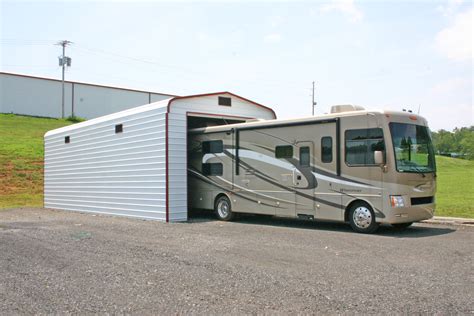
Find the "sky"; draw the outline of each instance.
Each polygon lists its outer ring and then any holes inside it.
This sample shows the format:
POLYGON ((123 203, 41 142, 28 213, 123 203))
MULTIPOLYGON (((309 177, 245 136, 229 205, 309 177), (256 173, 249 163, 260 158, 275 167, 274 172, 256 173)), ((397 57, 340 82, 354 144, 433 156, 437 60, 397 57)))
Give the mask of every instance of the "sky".
POLYGON ((67 48, 66 55, 72 58, 72 65, 67 71, 65 79, 180 95, 229 91, 273 108, 280 118, 311 116, 312 84, 315 80, 316 114, 328 113, 333 104, 358 104, 370 109, 410 110, 427 118, 432 130, 474 125, 473 96, 473 45, 472 22, 474 18, 473 2, 460 0, 432 1, 250 1, 165 2, 161 1, 72 1, 32 2, 0 0, 0 71, 61 78, 61 70, 57 58, 62 51, 55 43, 62 39, 74 42, 67 48))

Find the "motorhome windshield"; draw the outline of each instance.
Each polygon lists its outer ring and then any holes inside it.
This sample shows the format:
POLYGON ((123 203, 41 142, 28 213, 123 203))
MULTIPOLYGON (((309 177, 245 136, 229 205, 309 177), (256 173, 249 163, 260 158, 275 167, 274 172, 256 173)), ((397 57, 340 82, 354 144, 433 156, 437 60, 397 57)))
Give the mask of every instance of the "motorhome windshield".
POLYGON ((419 125, 402 123, 389 123, 394 148, 397 171, 402 172, 424 173, 433 172, 435 171, 435 165, 434 152, 430 135, 430 133, 427 127, 419 125))

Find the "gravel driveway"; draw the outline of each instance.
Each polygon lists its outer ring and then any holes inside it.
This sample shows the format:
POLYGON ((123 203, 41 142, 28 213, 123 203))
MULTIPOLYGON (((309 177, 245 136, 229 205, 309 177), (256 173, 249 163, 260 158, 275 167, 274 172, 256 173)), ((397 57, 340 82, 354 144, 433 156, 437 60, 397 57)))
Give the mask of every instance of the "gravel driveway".
POLYGON ((191 222, 170 224, 150 221, 40 209, 13 209, 0 211, 0 314, 33 313, 195 313, 199 314, 314 313, 474 313, 474 280, 473 273, 474 227, 418 224, 404 232, 398 232, 389 227, 382 227, 377 235, 355 234, 347 225, 264 218, 249 215, 231 223, 215 221, 212 216, 198 214, 191 222))

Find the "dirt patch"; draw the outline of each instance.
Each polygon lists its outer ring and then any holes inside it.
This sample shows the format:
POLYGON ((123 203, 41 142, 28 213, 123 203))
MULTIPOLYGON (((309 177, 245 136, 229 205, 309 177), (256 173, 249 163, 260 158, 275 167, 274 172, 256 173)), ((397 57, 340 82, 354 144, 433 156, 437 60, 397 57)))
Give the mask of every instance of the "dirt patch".
POLYGON ((43 191, 43 161, 33 161, 31 162, 24 162, 32 165, 41 166, 37 169, 22 169, 17 167, 14 163, 10 162, 4 163, 0 171, 0 195, 24 194, 27 193, 36 194, 43 191))

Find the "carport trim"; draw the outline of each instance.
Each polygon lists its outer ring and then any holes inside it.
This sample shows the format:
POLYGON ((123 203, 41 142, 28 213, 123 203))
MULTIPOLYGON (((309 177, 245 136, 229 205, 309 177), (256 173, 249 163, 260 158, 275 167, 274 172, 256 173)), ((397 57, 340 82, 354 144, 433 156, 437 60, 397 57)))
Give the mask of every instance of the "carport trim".
POLYGON ((168 122, 168 118, 169 114, 168 111, 165 115, 165 130, 166 128, 165 134, 166 154, 166 221, 168 224, 169 220, 169 150, 168 129, 169 125, 168 122))
POLYGON ((199 97, 214 96, 225 94, 227 94, 240 99, 267 110, 273 113, 274 119, 278 118, 277 117, 275 112, 273 109, 253 101, 240 96, 227 91, 222 91, 224 92, 219 92, 203 94, 199 94, 186 96, 176 96, 170 99, 168 103, 167 110, 168 113, 172 112, 171 111, 171 106, 173 102, 173 101, 186 99, 199 97))

